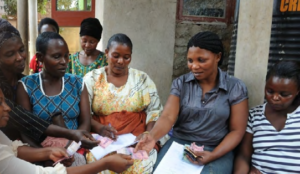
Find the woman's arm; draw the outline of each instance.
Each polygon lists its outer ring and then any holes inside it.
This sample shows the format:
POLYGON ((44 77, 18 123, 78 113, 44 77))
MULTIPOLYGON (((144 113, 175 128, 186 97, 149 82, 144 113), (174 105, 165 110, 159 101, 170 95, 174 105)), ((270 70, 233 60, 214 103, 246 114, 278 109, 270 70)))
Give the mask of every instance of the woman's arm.
POLYGON ((231 151, 239 144, 242 139, 246 129, 247 124, 248 112, 248 99, 246 99, 241 102, 232 106, 231 107, 231 113, 229 121, 229 132, 224 138, 220 144, 211 152, 205 151, 196 153, 197 156, 201 156, 204 157, 199 159, 202 164, 206 164, 219 158, 231 151))
POLYGON ((160 117, 156 122, 150 133, 156 141, 157 141, 169 132, 172 127, 175 123, 177 119, 179 111, 180 105, 180 101, 179 97, 176 96, 171 94, 168 99, 161 116, 160 117))
POLYGON ((29 162, 36 162, 49 160, 56 161, 64 157, 68 157, 68 154, 67 154, 65 149, 61 148, 48 147, 44 148, 34 148, 26 146, 22 146, 18 147, 18 158, 22 159, 29 162))
POLYGON ((156 142, 162 137, 167 134, 175 123, 177 119, 179 111, 180 101, 179 97, 176 96, 171 94, 168 99, 161 116, 159 118, 156 122, 154 126, 151 130, 149 134, 144 134, 137 145, 135 149, 135 151, 140 150, 145 150, 149 153, 153 148, 154 147, 156 142))
MULTIPOLYGON (((133 161, 130 156, 121 154, 117 154, 103 158, 93 163, 81 166, 76 167, 72 167, 66 168, 60 164, 56 165, 54 168, 50 167, 44 168, 40 166, 37 166, 26 161, 18 158, 11 154, 6 151, 0 151, 1 157, 5 157, 0 159, 0 170, 1 174, 22 173, 33 173, 42 174, 47 173, 64 174, 68 173, 69 174, 81 174, 83 173, 88 174, 92 174, 100 172, 107 169, 119 173, 125 170, 133 164, 133 161)), ((46 158, 41 153, 38 158, 46 158)), ((32 158, 32 162, 37 160, 32 158)), ((27 151, 31 149, 23 149, 27 151)), ((22 156, 23 154, 17 154, 22 156)), ((21 151, 17 153, 22 153, 21 151)), ((18 149, 19 150, 20 146, 18 149)))
MULTIPOLYGON (((17 88, 17 96, 16 100, 17 104, 21 105, 26 110, 31 112, 32 110, 32 105, 31 105, 29 97, 27 93, 24 88, 23 84, 20 82, 19 81, 17 88)), ((25 134, 21 132, 21 138, 24 143, 28 143, 30 146, 35 147, 41 147, 34 139, 25 134)))
POLYGON ((80 174, 84 173, 88 174, 92 174, 100 172, 104 170, 109 170, 113 171, 117 173, 121 173, 133 164, 133 161, 130 156, 121 154, 116 154, 101 159, 93 163, 87 165, 75 167, 71 167, 67 168, 67 173, 70 174, 80 174))
POLYGON ((237 174, 246 174, 250 171, 251 165, 251 157, 253 153, 253 147, 252 143, 253 139, 253 135, 247 132, 246 132, 240 145, 237 155, 235 159, 234 168, 234 173, 237 174))
POLYGON ((80 101, 79 106, 80 104, 80 112, 79 121, 79 125, 78 129, 83 130, 90 131, 91 129, 91 121, 90 108, 90 104, 88 96, 88 94, 87 89, 85 84, 84 87, 84 88, 81 94, 80 101))

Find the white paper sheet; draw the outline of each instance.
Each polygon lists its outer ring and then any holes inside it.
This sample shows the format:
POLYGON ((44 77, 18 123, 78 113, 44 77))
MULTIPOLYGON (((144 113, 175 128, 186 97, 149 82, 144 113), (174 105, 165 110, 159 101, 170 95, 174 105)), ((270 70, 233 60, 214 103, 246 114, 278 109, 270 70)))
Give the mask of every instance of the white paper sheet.
MULTIPOLYGON (((94 157, 98 160, 105 156, 106 155, 114 151, 121 149, 121 148, 129 146, 135 143, 136 136, 134 136, 134 135, 130 133, 128 134, 119 135, 117 141, 114 142, 107 147, 105 149, 100 146, 94 147, 94 148, 90 150, 94 157)), ((94 138, 96 135, 96 134, 92 134, 94 138)))
POLYGON ((200 174, 204 166, 195 165, 191 163, 187 162, 183 160, 183 156, 184 146, 175 142, 172 143, 172 144, 165 155, 156 169, 154 173, 155 174, 200 174))

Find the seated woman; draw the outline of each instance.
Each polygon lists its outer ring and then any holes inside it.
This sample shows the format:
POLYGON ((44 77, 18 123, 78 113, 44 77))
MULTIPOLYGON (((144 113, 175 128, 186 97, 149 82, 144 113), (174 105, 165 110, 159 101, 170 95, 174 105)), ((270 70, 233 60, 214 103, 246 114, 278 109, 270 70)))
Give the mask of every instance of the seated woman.
POLYGON ((198 165, 206 165, 200 174, 215 173, 222 173, 227 174, 232 173, 232 169, 234 157, 232 150, 240 143, 245 131, 247 122, 248 110, 247 90, 245 84, 240 80, 230 76, 223 72, 217 67, 222 63, 223 51, 222 43, 217 34, 209 32, 200 32, 191 38, 187 47, 187 65, 191 72, 181 76, 173 81, 171 92, 161 116, 157 121, 150 133, 143 135, 135 150, 141 149, 149 151, 153 148, 156 141, 169 132, 173 126, 173 131, 170 139, 162 148, 158 156, 156 167, 170 147, 173 141, 183 145, 194 142, 199 146, 204 145, 204 152, 194 152, 198 156, 202 156, 195 161, 189 160, 198 165))
POLYGON ((300 64, 292 61, 283 61, 278 63, 269 70, 266 77, 265 92, 266 103, 257 106, 248 111, 250 112, 246 131, 235 161, 235 169, 234 173, 239 174, 259 174, 263 173, 292 174, 300 173, 300 142, 299 138, 300 134, 300 129, 299 125, 300 119, 300 108, 298 100, 299 99, 300 81, 300 64))
MULTIPOLYGON (((56 113, 60 113, 63 118, 65 125, 68 129, 78 129, 90 131, 90 108, 87 90, 83 82, 82 78, 71 74, 65 73, 69 57, 69 52, 68 47, 64 39, 59 34, 52 32, 46 32, 39 35, 36 42, 37 57, 43 64, 43 70, 39 73, 24 77, 19 82, 17 92, 17 103, 19 104, 29 111, 32 111, 34 114, 48 122, 53 123, 52 115, 56 115, 56 113)), ((23 137, 27 139, 22 139, 29 143, 26 136, 23 137)))
MULTIPOLYGON (((58 163, 55 167, 48 167, 46 168, 39 166, 34 165, 28 162, 32 162, 46 160, 51 160, 56 161, 64 157, 68 156, 65 149, 59 148, 36 148, 29 147, 25 145, 20 141, 12 141, 0 131, 0 174, 15 174, 19 173, 34 174, 80 174, 84 173, 87 174, 92 174, 100 171, 109 169, 117 172, 121 172, 125 170, 134 163, 130 156, 125 155, 117 154, 101 159, 95 163, 78 167, 73 167, 65 168, 62 164, 58 163)), ((6 104, 4 96, 0 88, 0 127, 5 127, 9 119, 9 112, 11 111, 10 107, 6 104)))
MULTIPOLYGON (((120 134, 131 133, 137 136, 146 131, 150 131, 160 115, 162 108, 158 94, 154 83, 147 74, 141 71, 128 67, 131 61, 132 45, 130 38, 123 34, 114 34, 109 40, 105 53, 108 60, 108 66, 89 72, 84 78, 84 82, 86 83, 92 108, 93 115, 92 124, 92 131, 97 133, 106 135, 110 137, 110 130, 108 126, 109 122, 117 131, 112 133, 120 134)), ((125 173, 151 173, 154 164, 156 160, 157 153, 156 149, 151 149, 150 155, 148 160, 135 160, 134 165, 128 169, 125 173)), ((91 162, 95 160, 91 155, 87 157, 88 162, 91 162)), ((114 172, 108 171, 105 173, 112 173, 114 172)))
POLYGON ((101 38, 102 31, 102 27, 99 20, 95 18, 86 18, 88 19, 84 19, 81 23, 80 30, 80 44, 82 49, 83 50, 72 55, 70 55, 70 61, 68 65, 67 72, 68 73, 76 74, 77 75, 82 77, 87 73, 94 69, 96 69, 107 65, 106 59, 104 53, 96 49, 97 46, 101 38))
MULTIPOLYGON (((54 19, 50 18, 43 18, 40 22, 38 26, 38 33, 40 34, 44 32, 54 32, 59 33, 59 27, 57 23, 54 19)), ((42 64, 36 57, 36 55, 34 55, 31 60, 29 66, 31 73, 37 73, 41 71, 42 69, 42 64)))
POLYGON ((88 131, 82 130, 70 130, 51 124, 48 122, 27 111, 20 106, 15 105, 16 95, 17 83, 20 78, 24 76, 22 73, 25 67, 25 61, 27 57, 23 42, 17 29, 14 27, 7 21, 3 19, 0 19, 0 87, 5 95, 7 104, 9 105, 12 110, 9 114, 11 118, 6 127, 0 129, 12 140, 20 139, 19 132, 21 132, 33 138, 36 141, 41 141, 45 135, 52 136, 56 135, 77 141, 81 141, 83 147, 89 149, 97 145, 100 142, 88 140, 92 138, 88 131))

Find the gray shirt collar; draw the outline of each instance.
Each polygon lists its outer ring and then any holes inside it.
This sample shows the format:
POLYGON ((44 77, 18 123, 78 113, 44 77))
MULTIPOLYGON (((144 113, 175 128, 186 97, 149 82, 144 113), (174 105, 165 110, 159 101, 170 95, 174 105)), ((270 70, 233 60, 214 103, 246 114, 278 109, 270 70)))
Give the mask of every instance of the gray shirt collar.
MULTIPOLYGON (((227 73, 222 71, 219 67, 218 69, 218 72, 219 76, 217 88, 222 89, 226 91, 227 91, 227 86, 226 81, 227 73)), ((188 76, 185 81, 185 82, 189 82, 194 80, 197 81, 197 80, 194 76, 192 72, 190 72, 188 76)))

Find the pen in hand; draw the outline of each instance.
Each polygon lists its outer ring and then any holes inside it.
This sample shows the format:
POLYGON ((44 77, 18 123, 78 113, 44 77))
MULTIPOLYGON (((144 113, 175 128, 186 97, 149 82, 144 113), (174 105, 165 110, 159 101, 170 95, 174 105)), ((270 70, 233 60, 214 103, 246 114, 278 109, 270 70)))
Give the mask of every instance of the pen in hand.
MULTIPOLYGON (((115 138, 113 131, 112 133, 111 131, 111 136, 114 140, 115 138)), ((110 129, 112 127, 110 123, 109 124, 110 129)))

